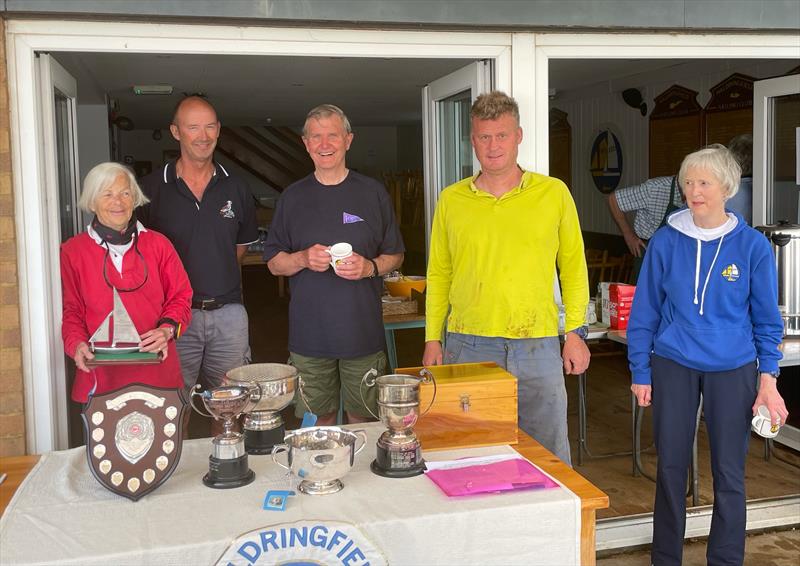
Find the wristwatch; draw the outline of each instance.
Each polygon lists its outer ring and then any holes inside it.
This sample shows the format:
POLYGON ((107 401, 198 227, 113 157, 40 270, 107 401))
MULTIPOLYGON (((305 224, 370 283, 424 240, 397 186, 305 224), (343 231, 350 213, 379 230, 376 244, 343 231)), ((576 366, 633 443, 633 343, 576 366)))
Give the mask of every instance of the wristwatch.
POLYGON ((373 278, 379 275, 378 268, 376 261, 373 259, 369 259, 373 266, 373 270, 372 274, 367 277, 372 278, 373 278))
POLYGON ((157 321, 156 327, 168 326, 172 329, 171 338, 175 339, 179 338, 181 329, 181 324, 173 319, 165 317, 157 321))
POLYGON ((577 334, 581 339, 586 340, 588 336, 589 329, 587 325, 583 325, 572 330, 569 332, 577 334))

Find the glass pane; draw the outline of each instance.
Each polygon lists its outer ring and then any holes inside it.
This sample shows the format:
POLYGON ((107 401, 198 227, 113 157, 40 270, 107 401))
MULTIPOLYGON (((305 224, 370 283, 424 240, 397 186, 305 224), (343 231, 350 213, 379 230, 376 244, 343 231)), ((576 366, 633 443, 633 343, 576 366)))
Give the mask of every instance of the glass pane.
POLYGON ((61 239, 62 243, 76 234, 76 217, 77 217, 74 181, 71 131, 71 108, 70 99, 58 91, 54 91, 56 151, 58 174, 59 206, 61 239))
POLYGON ((800 188, 797 183, 797 130, 800 126, 800 93, 772 98, 771 103, 769 123, 770 124, 767 177, 767 183, 773 185, 767 188, 767 194, 771 196, 771 201, 768 205, 768 220, 773 223, 783 220, 793 223, 800 223, 799 203, 800 199, 800 188))
POLYGON ((470 141, 470 120, 471 94, 470 90, 466 90, 438 102, 439 116, 439 140, 440 186, 443 188, 461 179, 473 175, 472 149, 470 141))

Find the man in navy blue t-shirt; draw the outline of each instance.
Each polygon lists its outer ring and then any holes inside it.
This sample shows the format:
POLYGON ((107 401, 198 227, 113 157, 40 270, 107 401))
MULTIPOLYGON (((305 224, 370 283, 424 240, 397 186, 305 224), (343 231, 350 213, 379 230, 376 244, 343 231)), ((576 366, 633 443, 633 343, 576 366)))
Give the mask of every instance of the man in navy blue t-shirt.
MULTIPOLYGON (((290 276, 289 341, 291 363, 297 367, 304 380, 304 392, 319 425, 333 425, 341 402, 350 422, 362 422, 370 416, 359 394, 360 378, 372 367, 383 375, 387 366, 381 306, 382 275, 400 267, 405 250, 388 194, 381 183, 346 168, 345 157, 353 139, 350 122, 339 107, 327 104, 316 107, 308 113, 303 131, 303 141, 315 165, 315 172, 288 187, 278 202, 265 246, 264 257, 272 274, 290 276), (331 266, 330 247, 337 243, 349 243, 354 253, 339 262, 334 270, 331 266)), ((374 412, 374 388, 366 388, 367 402, 374 412)), ((296 412, 300 417, 307 408, 298 402, 296 412)))

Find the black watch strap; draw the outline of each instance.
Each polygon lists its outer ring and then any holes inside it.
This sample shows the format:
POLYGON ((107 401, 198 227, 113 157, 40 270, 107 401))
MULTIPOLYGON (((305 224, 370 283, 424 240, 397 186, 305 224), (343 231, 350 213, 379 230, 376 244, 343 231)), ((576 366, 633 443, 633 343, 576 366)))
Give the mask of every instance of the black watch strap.
POLYGON ((378 267, 376 261, 373 259, 369 259, 373 266, 373 273, 368 277, 372 278, 376 277, 380 274, 379 273, 378 267))
POLYGON ((160 327, 164 325, 170 325, 173 329, 173 339, 178 339, 181 333, 181 324, 173 319, 165 317, 158 320, 155 327, 160 327))

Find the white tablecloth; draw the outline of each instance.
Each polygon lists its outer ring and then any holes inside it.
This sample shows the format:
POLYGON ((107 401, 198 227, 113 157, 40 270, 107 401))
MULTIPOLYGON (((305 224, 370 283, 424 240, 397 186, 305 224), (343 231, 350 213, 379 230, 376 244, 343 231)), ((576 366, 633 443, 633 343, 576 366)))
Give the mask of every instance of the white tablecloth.
MULTIPOLYGON (((383 428, 377 424, 366 425, 371 439, 344 480, 345 489, 329 496, 290 496, 285 512, 264 511, 262 505, 266 490, 286 488, 285 473, 267 456, 251 456, 249 462, 258 477, 250 486, 228 490, 216 490, 205 487, 200 480, 207 469, 210 441, 206 439, 185 442, 180 463, 173 476, 160 488, 135 503, 105 490, 88 471, 84 448, 45 454, 18 490, 0 521, 0 564, 47 564, 102 565, 155 564, 159 565, 214 564, 237 535, 268 526, 304 520, 337 521, 353 524, 385 555, 390 564, 527 564, 558 565, 580 564, 580 499, 565 488, 448 499, 426 476, 390 480, 372 474, 368 469, 375 453, 375 441, 383 428)), ((423 453, 426 459, 437 460, 512 452, 509 446, 423 453)))

